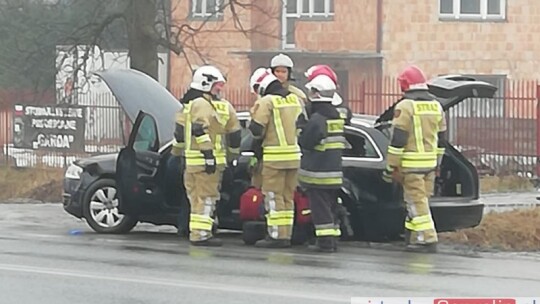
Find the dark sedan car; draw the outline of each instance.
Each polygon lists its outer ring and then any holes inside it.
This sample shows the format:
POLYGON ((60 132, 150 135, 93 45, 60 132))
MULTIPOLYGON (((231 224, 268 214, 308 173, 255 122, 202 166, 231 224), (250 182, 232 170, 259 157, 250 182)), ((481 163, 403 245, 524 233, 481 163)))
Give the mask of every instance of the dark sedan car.
MULTIPOLYGON (((109 87, 134 124, 127 146, 118 154, 105 155, 78 160, 66 170, 64 189, 64 207, 67 212, 79 218, 85 218, 91 228, 100 233, 124 233, 129 231, 139 222, 158 224, 177 225, 179 217, 187 215, 189 206, 183 185, 181 160, 170 156, 175 113, 183 107, 165 88, 148 76, 133 70, 110 70, 99 74, 109 87)), ((398 238, 403 231, 405 212, 401 186, 397 184, 387 184, 381 178, 381 173, 385 166, 386 152, 389 142, 389 126, 388 111, 377 121, 378 116, 354 115, 350 126, 346 126, 346 137, 352 146, 344 152, 343 159, 345 182, 341 192, 341 197, 347 210, 350 225, 344 228, 343 238, 365 240, 385 240, 398 238)), ((483 213, 483 205, 479 201, 479 182, 476 170, 450 143, 446 143, 446 150, 430 205, 438 231, 449 231, 476 226, 480 223, 483 213)), ((246 127, 249 122, 249 114, 239 113, 243 128, 242 156, 224 172, 221 199, 217 208, 218 228, 242 230, 242 223, 239 217, 239 198, 249 186, 249 177, 247 167, 251 136, 246 127)), ((446 110, 470 97, 492 98, 496 90, 491 84, 458 76, 448 76, 434 79, 430 84, 430 91, 437 96, 446 110)))

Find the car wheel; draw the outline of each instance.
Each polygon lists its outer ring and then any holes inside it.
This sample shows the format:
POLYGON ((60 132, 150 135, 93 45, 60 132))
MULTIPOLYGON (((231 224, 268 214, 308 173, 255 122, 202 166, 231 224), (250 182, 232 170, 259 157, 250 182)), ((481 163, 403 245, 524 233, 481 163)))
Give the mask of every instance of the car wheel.
POLYGON ((342 203, 338 210, 338 216, 340 220, 341 240, 345 241, 354 240, 363 240, 365 233, 365 229, 361 212, 358 204, 354 198, 343 192, 341 192, 339 198, 341 199, 342 203))
POLYGON ((89 226, 95 231, 99 233, 117 234, 129 232, 137 224, 137 220, 127 215, 120 214, 118 210, 118 203, 119 199, 115 181, 112 179, 99 179, 92 184, 87 190, 84 196, 83 207, 83 214, 89 226))

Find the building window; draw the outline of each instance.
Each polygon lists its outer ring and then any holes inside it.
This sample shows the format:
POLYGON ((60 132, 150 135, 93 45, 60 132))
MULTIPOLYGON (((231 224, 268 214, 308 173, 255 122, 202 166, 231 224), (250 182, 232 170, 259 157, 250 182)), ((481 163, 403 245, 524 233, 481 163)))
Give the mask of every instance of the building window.
POLYGON ((283 0, 282 23, 281 21, 282 49, 293 49, 296 47, 295 42, 295 33, 296 23, 298 20, 305 21, 327 21, 332 19, 334 15, 334 0, 283 0))
POLYGON ((295 46, 295 32, 296 20, 293 18, 288 17, 287 19, 286 26, 285 48, 294 48, 295 46))
POLYGON ((439 15, 441 20, 506 20, 506 0, 439 0, 439 15))
POLYGON ((298 18, 328 18, 334 16, 334 0, 287 0, 287 14, 293 15, 298 18))
POLYGON ((197 19, 218 19, 223 16, 223 12, 222 8, 223 0, 192 0, 191 9, 191 17, 197 19))

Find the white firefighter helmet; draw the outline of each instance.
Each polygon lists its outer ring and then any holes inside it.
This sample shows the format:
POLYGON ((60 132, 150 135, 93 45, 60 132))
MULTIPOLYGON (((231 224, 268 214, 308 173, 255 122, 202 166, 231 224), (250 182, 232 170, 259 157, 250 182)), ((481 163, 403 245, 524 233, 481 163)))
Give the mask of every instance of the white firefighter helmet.
POLYGON ((210 92, 214 83, 221 82, 226 82, 225 78, 221 72, 217 67, 210 65, 200 66, 194 73, 190 87, 204 92, 210 92))
POLYGON ((257 90, 253 87, 259 84, 258 81, 259 78, 264 74, 268 72, 268 69, 263 67, 259 67, 253 72, 250 78, 249 84, 251 92, 253 93, 257 93, 257 90))
POLYGON ((250 78, 250 87, 252 92, 256 93, 260 95, 264 95, 266 89, 271 83, 275 81, 279 81, 276 76, 272 74, 271 70, 264 68, 258 68, 254 72, 250 78), (256 89, 255 86, 259 86, 256 89))
POLYGON ((329 76, 325 75, 320 75, 315 77, 304 86, 309 90, 310 100, 314 102, 332 102, 336 93, 337 88, 335 83, 329 76))
POLYGON ((272 58, 271 61, 270 67, 273 68, 281 66, 286 67, 292 69, 294 66, 292 59, 288 56, 284 54, 280 53, 272 58))
POLYGON ((343 104, 343 100, 341 96, 336 92, 335 92, 332 99, 332 105, 337 106, 339 106, 343 104))

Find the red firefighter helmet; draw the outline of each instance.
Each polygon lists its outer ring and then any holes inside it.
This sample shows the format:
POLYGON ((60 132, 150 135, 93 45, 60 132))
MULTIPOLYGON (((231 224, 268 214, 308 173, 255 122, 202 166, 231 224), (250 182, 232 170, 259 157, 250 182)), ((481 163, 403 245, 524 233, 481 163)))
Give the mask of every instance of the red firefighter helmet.
POLYGON ((325 75, 327 76, 337 85, 338 81, 336 73, 327 65, 315 65, 311 67, 305 72, 305 76, 307 77, 307 81, 310 82, 317 76, 321 75, 325 75))
POLYGON ((423 72, 418 67, 414 66, 409 66, 402 71, 399 76, 398 79, 402 92, 412 89, 428 89, 427 84, 427 80, 423 72))

